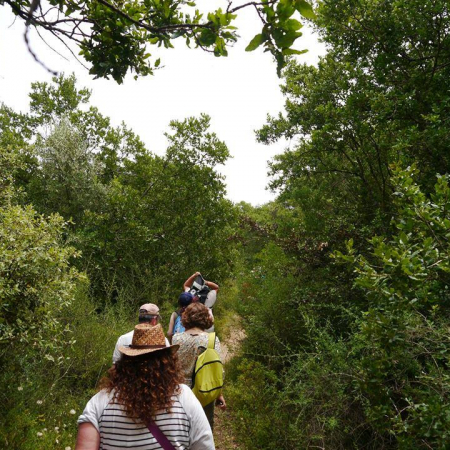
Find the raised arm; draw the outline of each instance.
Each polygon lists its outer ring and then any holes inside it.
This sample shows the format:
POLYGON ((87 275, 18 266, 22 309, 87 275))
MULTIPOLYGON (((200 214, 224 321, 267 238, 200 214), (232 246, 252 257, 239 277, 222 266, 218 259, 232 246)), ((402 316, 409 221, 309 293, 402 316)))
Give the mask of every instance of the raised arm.
POLYGON ((219 286, 215 283, 214 282, 205 280, 205 284, 212 290, 218 291, 219 290, 219 286))
POLYGON ((184 290, 185 291, 189 290, 192 285, 193 282, 198 275, 200 275, 200 272, 196 272, 192 275, 185 281, 183 286, 184 290))

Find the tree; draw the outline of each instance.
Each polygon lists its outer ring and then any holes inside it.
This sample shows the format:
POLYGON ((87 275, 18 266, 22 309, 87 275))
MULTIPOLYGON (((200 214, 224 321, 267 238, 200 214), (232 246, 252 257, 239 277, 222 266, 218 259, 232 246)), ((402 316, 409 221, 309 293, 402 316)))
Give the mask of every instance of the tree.
POLYGON ((448 186, 449 160, 450 19, 447 1, 422 1, 324 0, 318 8, 317 28, 329 49, 316 68, 291 62, 284 71, 285 112, 273 118, 257 133, 259 141, 269 144, 282 137, 292 140, 288 149, 271 163, 271 187, 280 194, 271 206, 272 217, 265 215, 265 208, 251 214, 253 233, 267 242, 263 250, 247 259, 252 265, 243 282, 241 299, 247 337, 242 351, 246 358, 232 390, 243 439, 249 448, 275 448, 283 441, 283 448, 384 449, 449 448, 448 310, 449 254, 448 186), (260 422, 253 419, 262 399, 270 399, 271 409, 260 422), (330 255, 343 253, 348 240, 352 239, 354 247, 344 266, 330 255), (415 163, 418 173, 395 171, 394 166, 406 167, 415 163))
POLYGON ((303 25, 297 20, 290 17, 297 11, 308 20, 314 18, 314 12, 310 4, 304 0, 269 0, 255 1, 233 7, 231 1, 225 11, 219 9, 203 14, 197 9, 195 1, 185 0, 144 0, 140 1, 76 0, 49 0, 47 4, 40 0, 4 0, 1 4, 9 6, 14 14, 26 22, 25 40, 28 44, 28 29, 31 25, 40 33, 54 36, 68 46, 72 41, 79 47, 81 56, 90 64, 90 73, 97 77, 112 77, 120 84, 129 70, 135 72, 136 76, 152 74, 160 64, 160 59, 150 62, 151 54, 146 50, 149 44, 173 48, 172 41, 177 38, 184 39, 188 47, 192 44, 212 53, 216 56, 227 56, 227 47, 238 39, 237 29, 231 24, 239 10, 250 7, 254 8, 263 25, 261 33, 255 36, 246 48, 250 52, 262 44, 277 60, 279 71, 284 64, 286 56, 303 52, 291 48, 295 41, 302 33, 298 31, 303 25))
POLYGON ((101 300, 128 294, 137 303, 153 297, 160 302, 163 295, 174 295, 192 267, 198 268, 210 278, 219 280, 227 277, 233 264, 233 243, 230 239, 235 221, 234 207, 225 197, 225 184, 215 168, 229 157, 228 147, 210 129, 210 118, 204 115, 170 123, 170 133, 166 134, 169 144, 166 155, 160 157, 149 152, 137 136, 124 125, 114 128, 94 106, 88 106, 90 91, 77 88, 75 77, 54 77, 53 83, 33 83, 30 113, 16 114, 4 105, 0 109, 0 124, 5 145, 15 145, 15 154, 0 159, 0 165, 10 166, 14 155, 21 158, 22 166, 0 180, 6 186, 13 184, 24 192, 22 202, 32 203, 38 212, 46 215, 58 212, 69 223, 66 240, 82 252, 83 257, 75 261, 79 268, 88 272, 91 282, 91 289, 101 300))
POLYGON ((91 275, 92 283, 99 285, 114 285, 118 289, 131 291, 135 300, 155 297, 155 301, 165 293, 172 295, 178 292, 181 280, 189 275, 190 267, 199 267, 208 278, 220 280, 227 277, 233 265, 233 242, 229 240, 235 220, 232 203, 225 199, 225 186, 222 178, 215 169, 216 165, 225 163, 229 153, 226 145, 213 133, 209 132, 209 116, 203 115, 199 118, 189 118, 181 122, 173 121, 170 125, 173 132, 167 134, 169 145, 166 156, 160 157, 147 153, 138 155, 135 160, 127 160, 122 173, 109 184, 106 200, 101 208, 88 213, 84 226, 78 233, 86 260, 95 268, 91 275))
POLYGON ((82 222, 85 210, 93 210, 98 209, 98 205, 104 198, 105 186, 98 180, 98 176, 101 172, 95 153, 88 146, 87 141, 83 139, 83 134, 67 121, 63 120, 55 126, 50 135, 45 139, 38 139, 34 149, 39 161, 39 169, 31 185, 33 199, 43 212, 52 213, 56 211, 68 220, 73 220, 77 225, 82 222))
POLYGON ((421 169, 422 181, 432 189, 435 173, 444 173, 450 170, 448 135, 449 82, 450 40, 450 21, 447 2, 398 1, 385 3, 384 7, 369 0, 362 1, 322 2, 317 24, 322 39, 329 44, 329 51, 316 68, 292 63, 285 71, 285 85, 281 88, 287 99, 285 114, 268 120, 268 124, 258 132, 258 139, 268 144, 282 136, 298 140, 293 148, 276 158, 272 166, 272 172, 276 177, 271 186, 281 189, 284 196, 307 206, 310 197, 301 194, 309 186, 329 190, 325 197, 336 199, 324 208, 335 207, 335 213, 341 215, 350 209, 366 223, 374 220, 378 210, 388 215, 392 189, 390 185, 390 164, 396 162, 407 165, 417 161, 421 169))

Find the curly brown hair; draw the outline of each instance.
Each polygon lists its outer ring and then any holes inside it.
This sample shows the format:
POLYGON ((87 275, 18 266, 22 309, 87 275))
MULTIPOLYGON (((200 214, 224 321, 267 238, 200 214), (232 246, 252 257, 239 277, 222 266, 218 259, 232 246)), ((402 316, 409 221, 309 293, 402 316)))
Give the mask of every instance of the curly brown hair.
POLYGON ((129 417, 138 417, 144 424, 154 419, 158 412, 164 410, 169 412, 173 402, 172 396, 180 392, 179 386, 184 380, 177 355, 171 354, 169 350, 164 350, 133 357, 125 355, 110 368, 106 377, 101 380, 100 387, 110 392, 114 390, 114 401, 121 405, 129 417))
POLYGON ((201 303, 193 303, 188 306, 182 315, 182 322, 183 326, 187 329, 197 327, 203 330, 210 328, 213 324, 213 320, 207 307, 201 303))

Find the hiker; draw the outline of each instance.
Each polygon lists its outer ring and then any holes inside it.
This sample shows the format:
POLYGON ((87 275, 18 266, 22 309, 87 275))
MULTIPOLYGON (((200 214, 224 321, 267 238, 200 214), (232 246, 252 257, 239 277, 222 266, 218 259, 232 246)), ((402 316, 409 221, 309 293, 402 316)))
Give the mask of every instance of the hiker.
MULTIPOLYGON (((159 309, 157 305, 150 303, 142 305, 139 309, 139 323, 148 323, 152 325, 157 325, 160 321, 161 317, 159 313, 159 309)), ((112 363, 115 364, 121 357, 121 352, 119 351, 119 347, 122 346, 130 345, 132 341, 134 329, 118 338, 113 354, 112 363)), ((167 339, 165 344, 169 345, 169 341, 167 339)))
POLYGON ((189 306, 193 301, 193 296, 188 292, 184 292, 180 294, 178 300, 178 304, 179 308, 171 314, 167 335, 170 341, 172 341, 172 337, 177 333, 181 333, 185 331, 185 328, 182 323, 181 317, 187 306, 189 306))
POLYGON ((212 312, 212 308, 216 302, 219 286, 215 283, 204 279, 200 272, 196 272, 188 278, 184 283, 183 287, 184 291, 189 292, 194 296, 193 302, 199 301, 209 308, 210 314, 213 320, 213 324, 210 328, 205 331, 210 332, 214 331, 214 317, 212 312))
POLYGON ((209 291, 204 297, 200 298, 194 299, 194 302, 199 301, 204 304, 209 308, 212 308, 216 300, 219 287, 216 283, 203 279, 200 272, 196 272, 188 278, 184 283, 183 288, 185 292, 190 292, 196 297, 196 291, 201 291, 202 284, 207 287, 209 291), (192 289, 194 285, 196 288, 192 289), (196 283, 199 286, 195 286, 196 283))
MULTIPOLYGON (((182 315, 182 321, 187 331, 174 335, 173 339, 173 343, 179 345, 179 358, 183 374, 185 378, 185 383, 192 388, 192 376, 197 358, 208 346, 209 335, 205 330, 211 327, 212 321, 208 308, 200 303, 193 303, 187 307, 182 315)), ((226 409, 226 403, 222 394, 217 399, 204 407, 205 412, 212 429, 214 422, 214 405, 216 404, 222 409, 226 409)), ((220 340, 216 336, 214 348, 221 358, 220 340)))
POLYGON ((99 392, 89 400, 83 412, 78 419, 79 428, 75 450, 114 450, 118 448, 138 448, 173 450, 215 450, 211 428, 200 403, 190 389, 183 382, 177 355, 178 345, 166 346, 162 325, 138 324, 135 328, 131 345, 120 346, 119 350, 124 355, 109 370, 107 376, 102 379, 99 392))

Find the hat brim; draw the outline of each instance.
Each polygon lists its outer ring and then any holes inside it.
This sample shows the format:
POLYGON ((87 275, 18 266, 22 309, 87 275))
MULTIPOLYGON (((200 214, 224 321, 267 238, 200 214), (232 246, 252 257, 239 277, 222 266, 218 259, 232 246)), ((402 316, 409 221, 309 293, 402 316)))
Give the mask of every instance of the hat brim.
POLYGON ((119 351, 123 354, 127 355, 128 356, 137 356, 145 354, 157 352, 168 351, 173 355, 177 352, 179 348, 179 344, 175 344, 168 347, 165 347, 157 349, 142 349, 130 348, 130 346, 119 346, 119 351))

